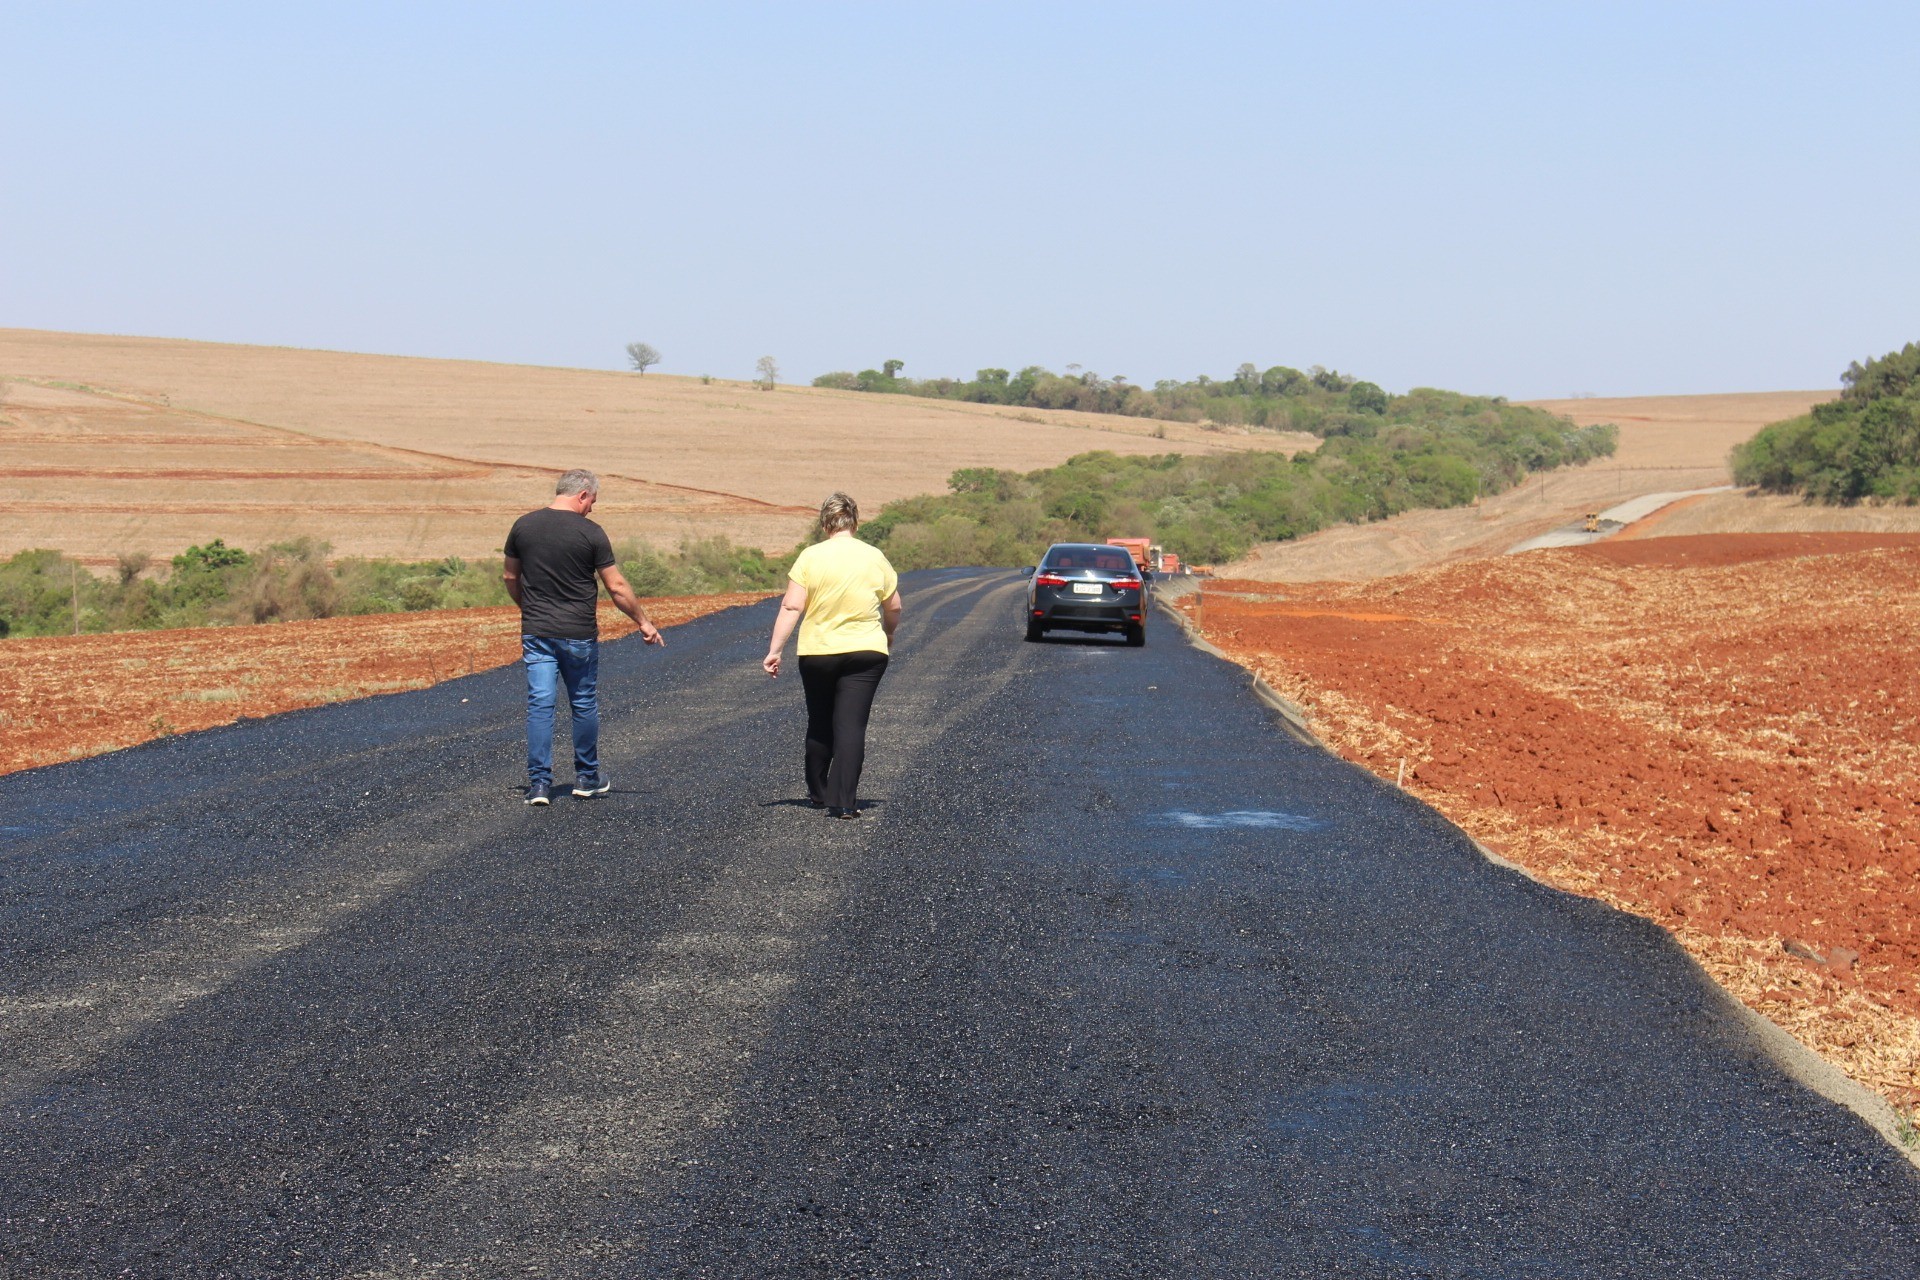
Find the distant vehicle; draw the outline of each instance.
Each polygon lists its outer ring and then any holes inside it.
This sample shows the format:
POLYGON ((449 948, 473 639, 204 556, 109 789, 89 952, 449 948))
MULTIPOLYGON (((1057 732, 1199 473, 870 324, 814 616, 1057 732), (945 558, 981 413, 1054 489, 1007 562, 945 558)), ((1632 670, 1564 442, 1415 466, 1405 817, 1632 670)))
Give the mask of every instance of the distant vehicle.
POLYGON ((1123 547, 1127 550, 1138 568, 1146 569, 1154 566, 1159 549, 1151 544, 1151 540, 1146 538, 1109 538, 1106 545, 1123 547))
POLYGON ((1162 554, 1159 572, 1163 574, 1176 575, 1184 572, 1179 556, 1175 553, 1167 552, 1162 554))
POLYGON ((1051 546, 1038 566, 1021 570, 1030 579, 1025 599, 1025 632, 1027 641, 1037 641, 1049 629, 1122 633, 1128 646, 1139 647, 1145 644, 1146 584, 1148 577, 1126 548, 1112 545, 1062 543, 1051 546))

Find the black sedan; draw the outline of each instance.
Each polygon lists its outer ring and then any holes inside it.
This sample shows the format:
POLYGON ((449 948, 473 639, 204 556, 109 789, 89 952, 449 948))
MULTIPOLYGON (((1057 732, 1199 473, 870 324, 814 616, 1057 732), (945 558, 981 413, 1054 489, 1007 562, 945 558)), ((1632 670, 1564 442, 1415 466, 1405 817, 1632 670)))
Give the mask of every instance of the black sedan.
POLYGON ((1148 575, 1139 568, 1125 548, 1110 545, 1062 543, 1051 546, 1038 566, 1021 571, 1030 579, 1025 602, 1025 639, 1036 642, 1049 629, 1122 633, 1128 645, 1138 647, 1145 643, 1146 594, 1148 575))

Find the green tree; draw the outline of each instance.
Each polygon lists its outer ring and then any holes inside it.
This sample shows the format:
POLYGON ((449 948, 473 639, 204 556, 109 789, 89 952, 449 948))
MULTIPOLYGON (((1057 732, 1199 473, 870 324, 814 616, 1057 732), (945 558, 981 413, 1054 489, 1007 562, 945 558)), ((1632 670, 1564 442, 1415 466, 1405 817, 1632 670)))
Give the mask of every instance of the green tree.
POLYGON ((1350 406, 1358 412, 1381 415, 1386 412, 1389 402, 1387 394, 1378 385, 1365 381, 1357 381, 1347 390, 1347 399, 1350 406))
POLYGON ((1275 366, 1266 370, 1261 377, 1261 386, 1264 393, 1270 396, 1283 396, 1293 394, 1295 390, 1307 381, 1306 376, 1299 370, 1283 366, 1275 366))
POLYGON ((204 546, 191 546, 170 561, 175 572, 212 572, 248 564, 251 558, 247 552, 237 547, 228 547, 221 538, 215 538, 204 546))
POLYGON ((1735 481, 1773 492, 1800 493, 1813 501, 1830 504, 1850 504, 1866 500, 1920 503, 1920 344, 1911 344, 1867 363, 1853 362, 1842 375, 1843 391, 1839 399, 1815 406, 1809 414, 1772 424, 1733 450, 1730 458, 1735 481))

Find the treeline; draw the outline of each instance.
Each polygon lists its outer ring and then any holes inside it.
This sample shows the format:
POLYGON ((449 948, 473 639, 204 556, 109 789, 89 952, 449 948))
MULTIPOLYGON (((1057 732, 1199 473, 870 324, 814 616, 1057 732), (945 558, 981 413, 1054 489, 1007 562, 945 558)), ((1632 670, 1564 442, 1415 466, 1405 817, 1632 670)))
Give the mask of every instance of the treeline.
POLYGON ((1843 390, 1839 399, 1816 406, 1806 415, 1772 424, 1732 451, 1731 464, 1736 482, 1779 493, 1801 493, 1814 502, 1844 505, 1872 499, 1911 505, 1920 501, 1920 342, 1866 363, 1853 362, 1842 376, 1843 390))
POLYGON ((1149 388, 1132 384, 1124 376, 1106 377, 1070 366, 1064 375, 1033 365, 1014 372, 997 368, 980 369, 972 380, 948 378, 916 379, 900 376, 902 361, 889 360, 879 369, 824 374, 814 379, 813 386, 1005 405, 1090 412, 1307 432, 1319 435, 1338 434, 1385 413, 1392 398, 1378 385, 1317 366, 1304 371, 1281 365, 1261 370, 1251 363, 1242 364, 1230 379, 1216 380, 1204 375, 1189 381, 1161 380, 1149 388))
POLYGON ((861 535, 884 548, 897 568, 1031 564, 1050 542, 1147 535, 1192 563, 1238 557, 1258 542, 1294 538, 1337 523, 1378 520, 1414 508, 1450 508, 1508 489, 1533 473, 1612 454, 1618 429, 1608 424, 1580 427, 1543 411, 1515 406, 1501 400, 1425 389, 1388 399, 1381 411, 1343 422, 1317 450, 1287 458, 1264 452, 1121 457, 1104 451, 1080 455, 1058 467, 1023 473, 983 468, 955 472, 947 494, 891 502, 861 535))
MULTIPOLYGON (((1612 425, 1584 426, 1498 398, 1419 388, 1401 397, 1324 370, 1254 372, 1246 365, 1231 383, 1160 384, 1152 393, 1154 414, 1232 420, 1231 404, 1253 425, 1310 430, 1324 438, 1318 449, 1291 457, 1252 451, 1209 456, 1121 457, 1098 451, 1028 474, 981 467, 955 472, 946 493, 891 502, 861 530, 902 569, 1030 563, 1053 541, 1148 535, 1192 562, 1231 560, 1258 542, 1294 538, 1337 523, 1378 520, 1409 509, 1459 506, 1512 487, 1529 474, 1610 455, 1618 438, 1612 425)), ((123 555, 113 574, 97 578, 57 551, 31 549, 0 563, 0 636, 61 635, 82 632, 201 626, 508 604, 496 561, 333 558, 322 540, 298 539, 251 552, 213 540, 156 566, 147 555, 123 555)), ((776 556, 712 537, 665 550, 636 541, 615 548, 624 573, 642 597, 779 589, 800 546, 776 556)), ((1005 389, 1008 403, 1041 403, 1055 396, 1044 370, 1001 378, 987 369, 982 384, 1005 389)), ((1137 388, 1087 375, 1058 381, 1124 406, 1137 388)), ((1880 403, 1893 377, 1877 362, 1856 379, 1862 404, 1880 403)), ((1905 455, 1911 465, 1913 417, 1907 405, 1905 455)), ((1897 393, 1906 396, 1914 375, 1910 359, 1897 393)), ((875 376, 898 385, 896 361, 875 376)), ((1046 407, 1090 407, 1086 399, 1046 407)))
MULTIPOLYGON (((343 616, 509 604, 496 558, 482 563, 455 558, 420 562, 358 558, 330 559, 328 543, 301 538, 252 553, 217 540, 191 548, 159 567, 146 555, 122 555, 113 575, 99 578, 56 550, 27 550, 0 564, 0 637, 58 635, 83 633, 274 622, 343 616)), ((796 551, 780 557, 715 538, 686 542, 667 552, 643 542, 625 542, 615 549, 624 573, 641 597, 778 588, 796 551)))

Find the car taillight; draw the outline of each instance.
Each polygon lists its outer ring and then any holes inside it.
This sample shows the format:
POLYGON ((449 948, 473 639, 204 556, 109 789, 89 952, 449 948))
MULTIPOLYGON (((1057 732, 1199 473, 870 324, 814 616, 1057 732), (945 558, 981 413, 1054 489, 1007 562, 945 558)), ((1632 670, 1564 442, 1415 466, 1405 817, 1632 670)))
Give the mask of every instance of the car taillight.
POLYGON ((1061 575, 1048 573, 1037 573, 1034 578, 1035 585, 1052 586, 1064 586, 1068 584, 1068 579, 1061 575))
POLYGON ((1122 578, 1113 580, 1110 584, 1115 590, 1140 589, 1143 582, 1137 578, 1122 578))

